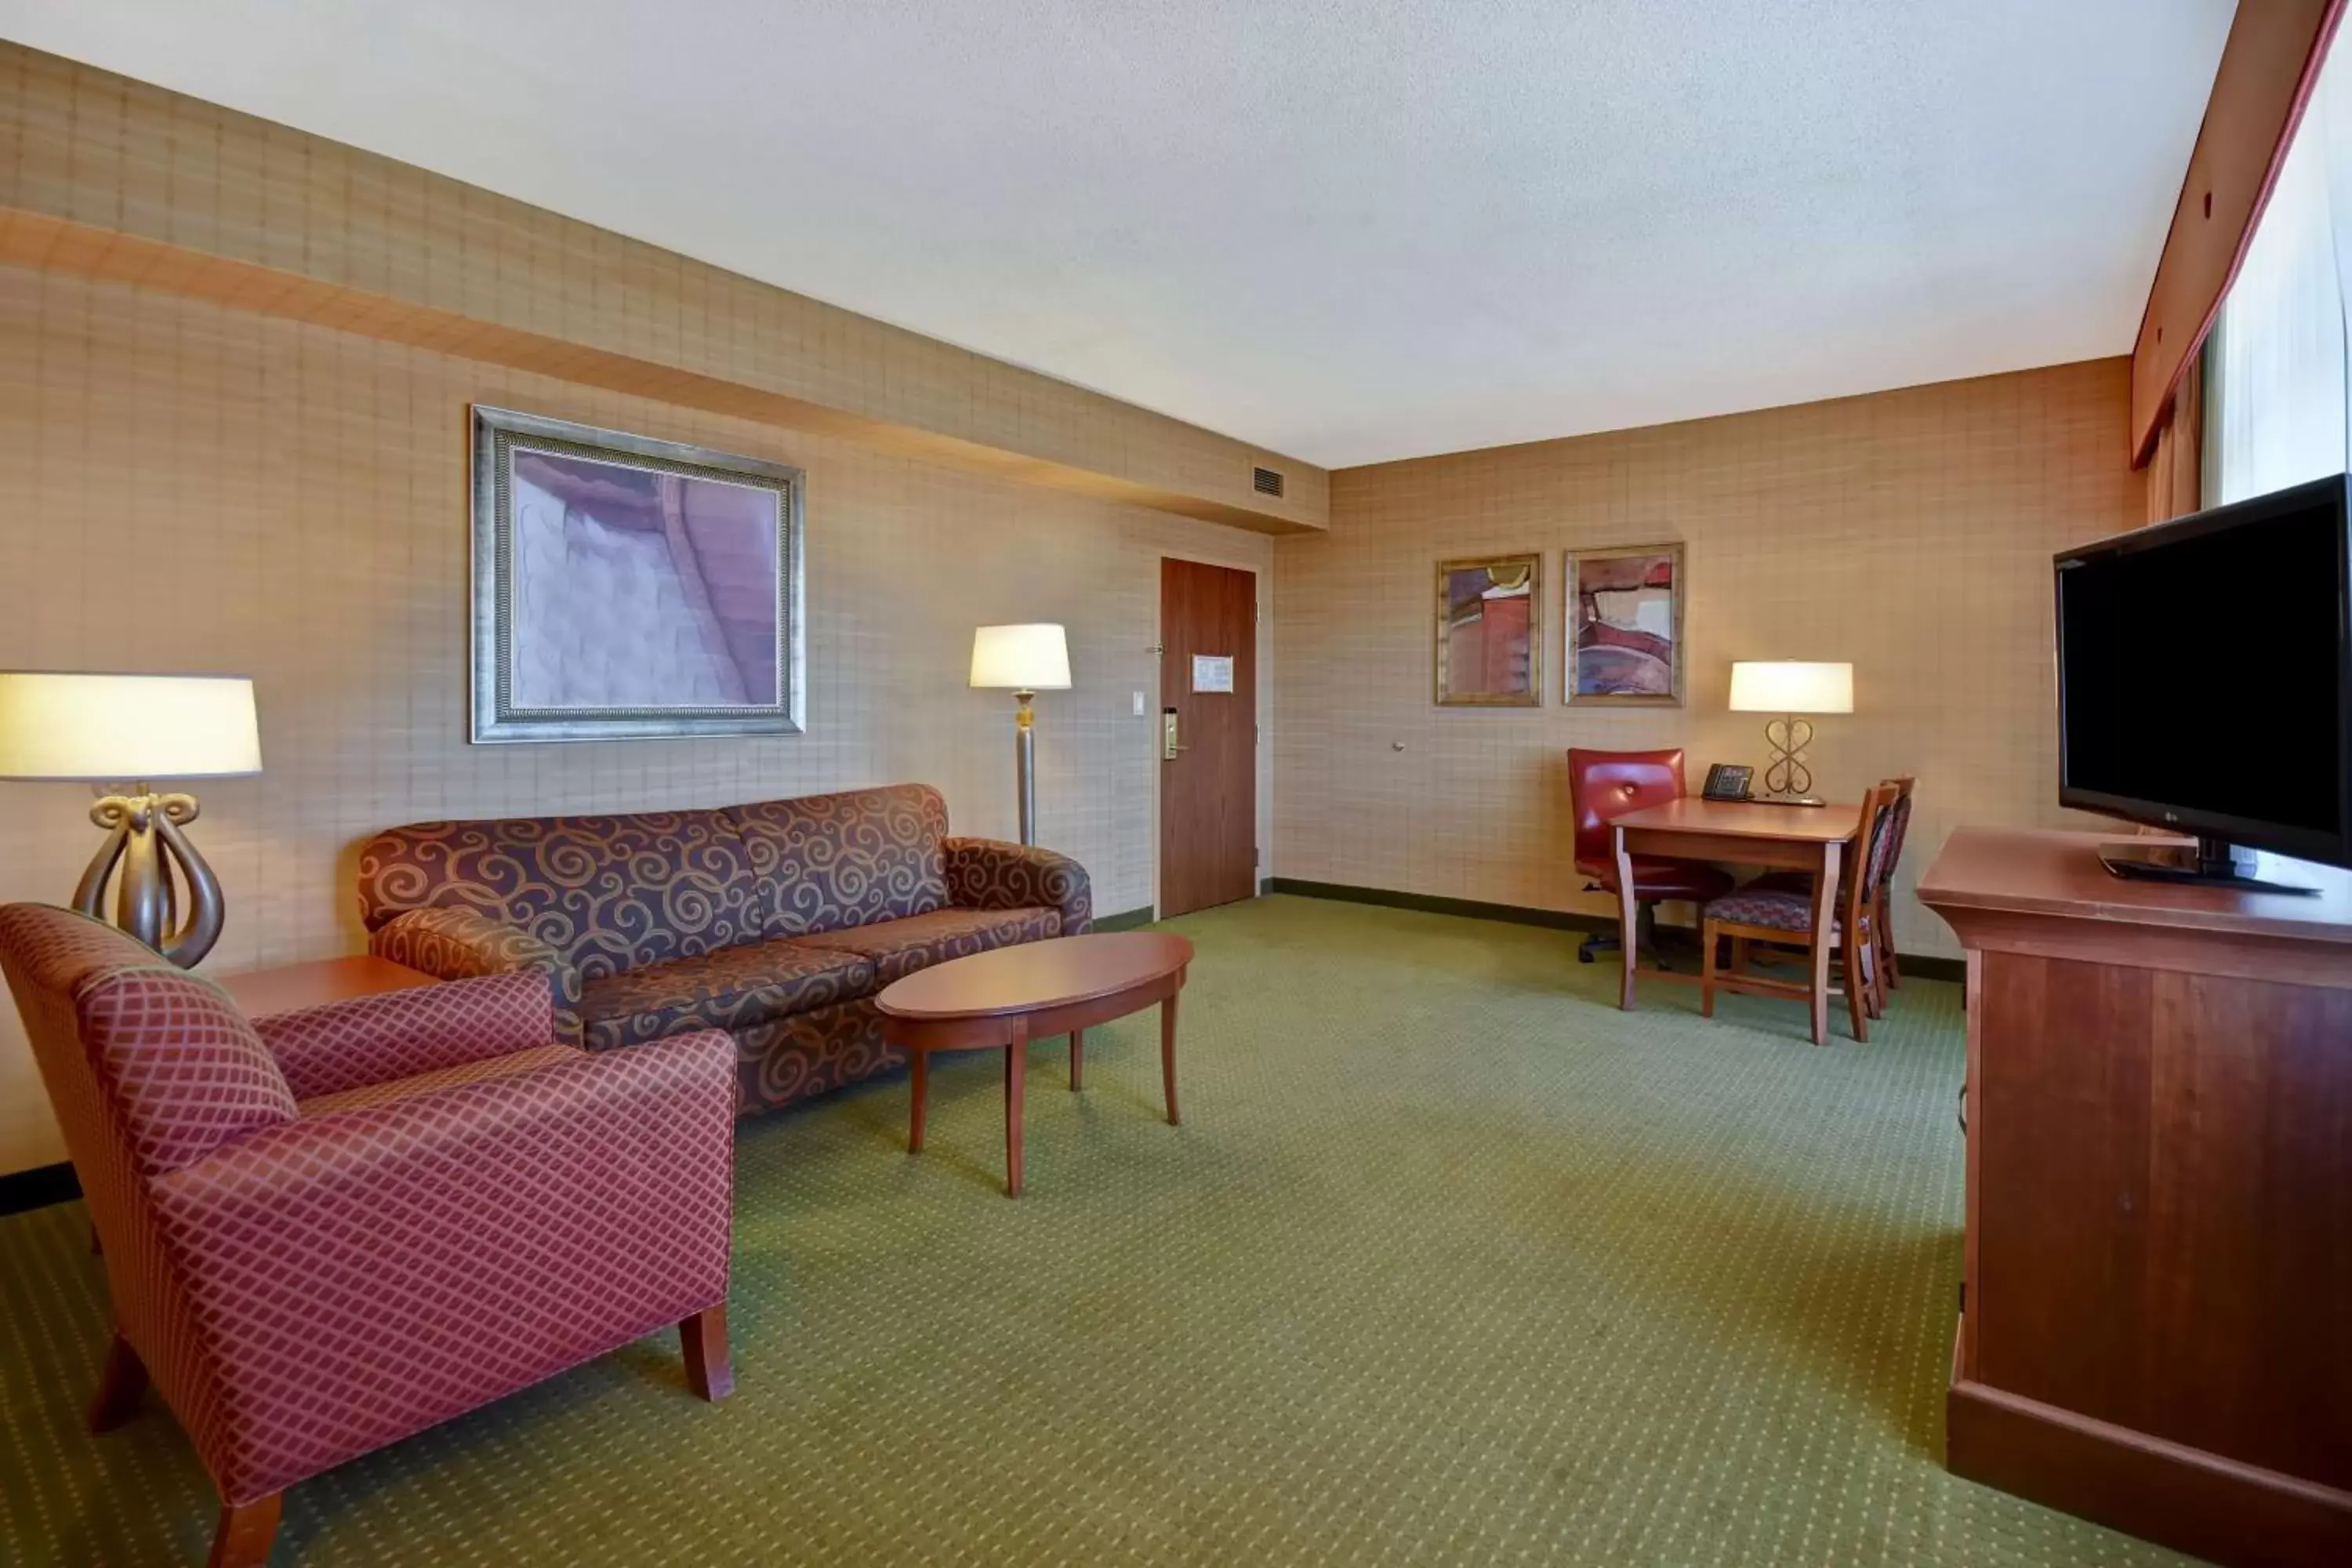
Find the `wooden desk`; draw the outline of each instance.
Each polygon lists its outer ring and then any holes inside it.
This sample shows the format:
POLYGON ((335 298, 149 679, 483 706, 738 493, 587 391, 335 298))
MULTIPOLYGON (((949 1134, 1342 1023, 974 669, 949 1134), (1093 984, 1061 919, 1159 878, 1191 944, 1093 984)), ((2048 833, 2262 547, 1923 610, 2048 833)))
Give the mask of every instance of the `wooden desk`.
POLYGON ((219 983, 250 1018, 270 1016, 378 993, 437 984, 436 977, 378 957, 361 955, 319 961, 221 977, 219 983))
MULTIPOLYGON (((1634 1006, 1637 963, 1632 857, 1649 856, 1807 871, 1814 877, 1814 931, 1824 933, 1835 928, 1834 903, 1845 846, 1858 835, 1860 805, 1832 804, 1820 808, 1685 798, 1626 813, 1611 820, 1623 939, 1620 1005, 1629 1011, 1634 1006)), ((1811 1033, 1815 1045, 1827 1043, 1831 942, 1816 940, 1811 946, 1811 1033)), ((1654 970, 1648 973, 1688 984, 1696 978, 1654 970)))
POLYGON ((2298 868, 2322 895, 2294 897, 2122 880, 2103 870, 2096 847, 2126 835, 1964 828, 1952 836, 1917 889, 1967 948, 1968 1053, 1964 1289, 1948 1402, 1947 1464, 1953 1472, 2225 1563, 2352 1563, 2352 873, 2298 868))

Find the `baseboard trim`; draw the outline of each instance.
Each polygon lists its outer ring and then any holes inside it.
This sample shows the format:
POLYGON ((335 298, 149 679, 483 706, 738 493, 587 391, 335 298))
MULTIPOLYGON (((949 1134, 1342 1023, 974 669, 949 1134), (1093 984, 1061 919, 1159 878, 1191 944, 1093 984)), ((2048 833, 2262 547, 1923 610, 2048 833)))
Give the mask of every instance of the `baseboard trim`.
POLYGON ((1266 889, 1270 892, 1407 910, 1431 913, 1589 932, 1613 932, 1618 922, 1601 916, 1421 894, 1405 891, 1318 882, 1278 877, 1269 879, 1266 889))
POLYGON ((2214 1562, 2282 1568, 2352 1561, 2352 1493, 2215 1455, 1966 1380, 1954 1380, 1948 1392, 1947 1466, 1957 1475, 2214 1562))
POLYGON ((0 1175, 0 1215, 13 1215, 79 1198, 81 1194, 78 1178, 70 1163, 60 1163, 0 1175))
MULTIPOLYGON (((1606 916, 1442 897, 1402 891, 1276 877, 1265 881, 1261 890, 1433 913, 1587 932, 1614 933, 1618 921, 1606 916)), ((1965 977, 1965 963, 1937 955, 1897 954, 1903 975, 1960 983, 1965 977)))
POLYGON ((1097 932, 1114 932, 1135 929, 1153 923, 1155 917, 1153 908, 1148 906, 1096 918, 1090 929, 1097 932))

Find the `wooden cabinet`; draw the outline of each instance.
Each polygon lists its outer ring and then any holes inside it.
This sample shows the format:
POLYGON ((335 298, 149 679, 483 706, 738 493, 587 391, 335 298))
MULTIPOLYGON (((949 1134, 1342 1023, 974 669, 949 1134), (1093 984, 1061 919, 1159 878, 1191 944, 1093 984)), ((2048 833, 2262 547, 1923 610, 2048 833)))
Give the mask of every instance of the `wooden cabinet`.
POLYGON ((2113 835, 1963 830, 1951 838, 1918 889, 1968 949, 1968 1118, 1965 1288, 1948 1406, 1948 1465, 1957 1473, 2226 1563, 2352 1563, 2352 875, 2326 871, 2322 897, 2298 898, 2122 881, 2103 870, 2095 851, 2113 835))

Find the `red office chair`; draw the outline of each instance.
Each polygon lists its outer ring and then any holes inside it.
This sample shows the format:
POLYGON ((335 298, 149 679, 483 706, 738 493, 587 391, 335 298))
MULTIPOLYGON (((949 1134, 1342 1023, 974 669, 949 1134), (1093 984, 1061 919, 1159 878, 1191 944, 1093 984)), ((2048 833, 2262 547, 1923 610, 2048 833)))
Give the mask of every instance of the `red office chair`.
MULTIPOLYGON (((1618 891, 1609 820, 1625 812, 1681 798, 1685 795, 1684 752, 1678 748, 1642 752, 1607 752, 1570 748, 1567 752, 1575 816, 1575 866, 1595 880, 1586 890, 1618 891)), ((1654 907, 1660 900, 1679 900, 1703 903, 1730 892, 1735 879, 1720 868, 1696 862, 1639 856, 1631 862, 1639 914, 1634 940, 1655 952, 1654 907)), ((1579 948, 1579 962, 1592 963, 1596 953, 1620 947, 1622 932, 1615 937, 1595 932, 1579 948)))

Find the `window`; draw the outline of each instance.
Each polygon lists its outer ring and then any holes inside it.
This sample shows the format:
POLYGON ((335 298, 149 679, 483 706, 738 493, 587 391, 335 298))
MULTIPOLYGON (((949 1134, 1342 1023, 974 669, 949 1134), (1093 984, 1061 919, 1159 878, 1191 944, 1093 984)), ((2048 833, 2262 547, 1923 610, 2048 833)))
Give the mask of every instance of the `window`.
POLYGON ((2210 506, 2258 495, 2352 468, 2347 414, 2352 413, 2352 347, 2347 347, 2347 293, 2352 293, 2352 64, 2333 52, 2322 68, 2306 110, 2207 348, 2203 501, 2210 506))

